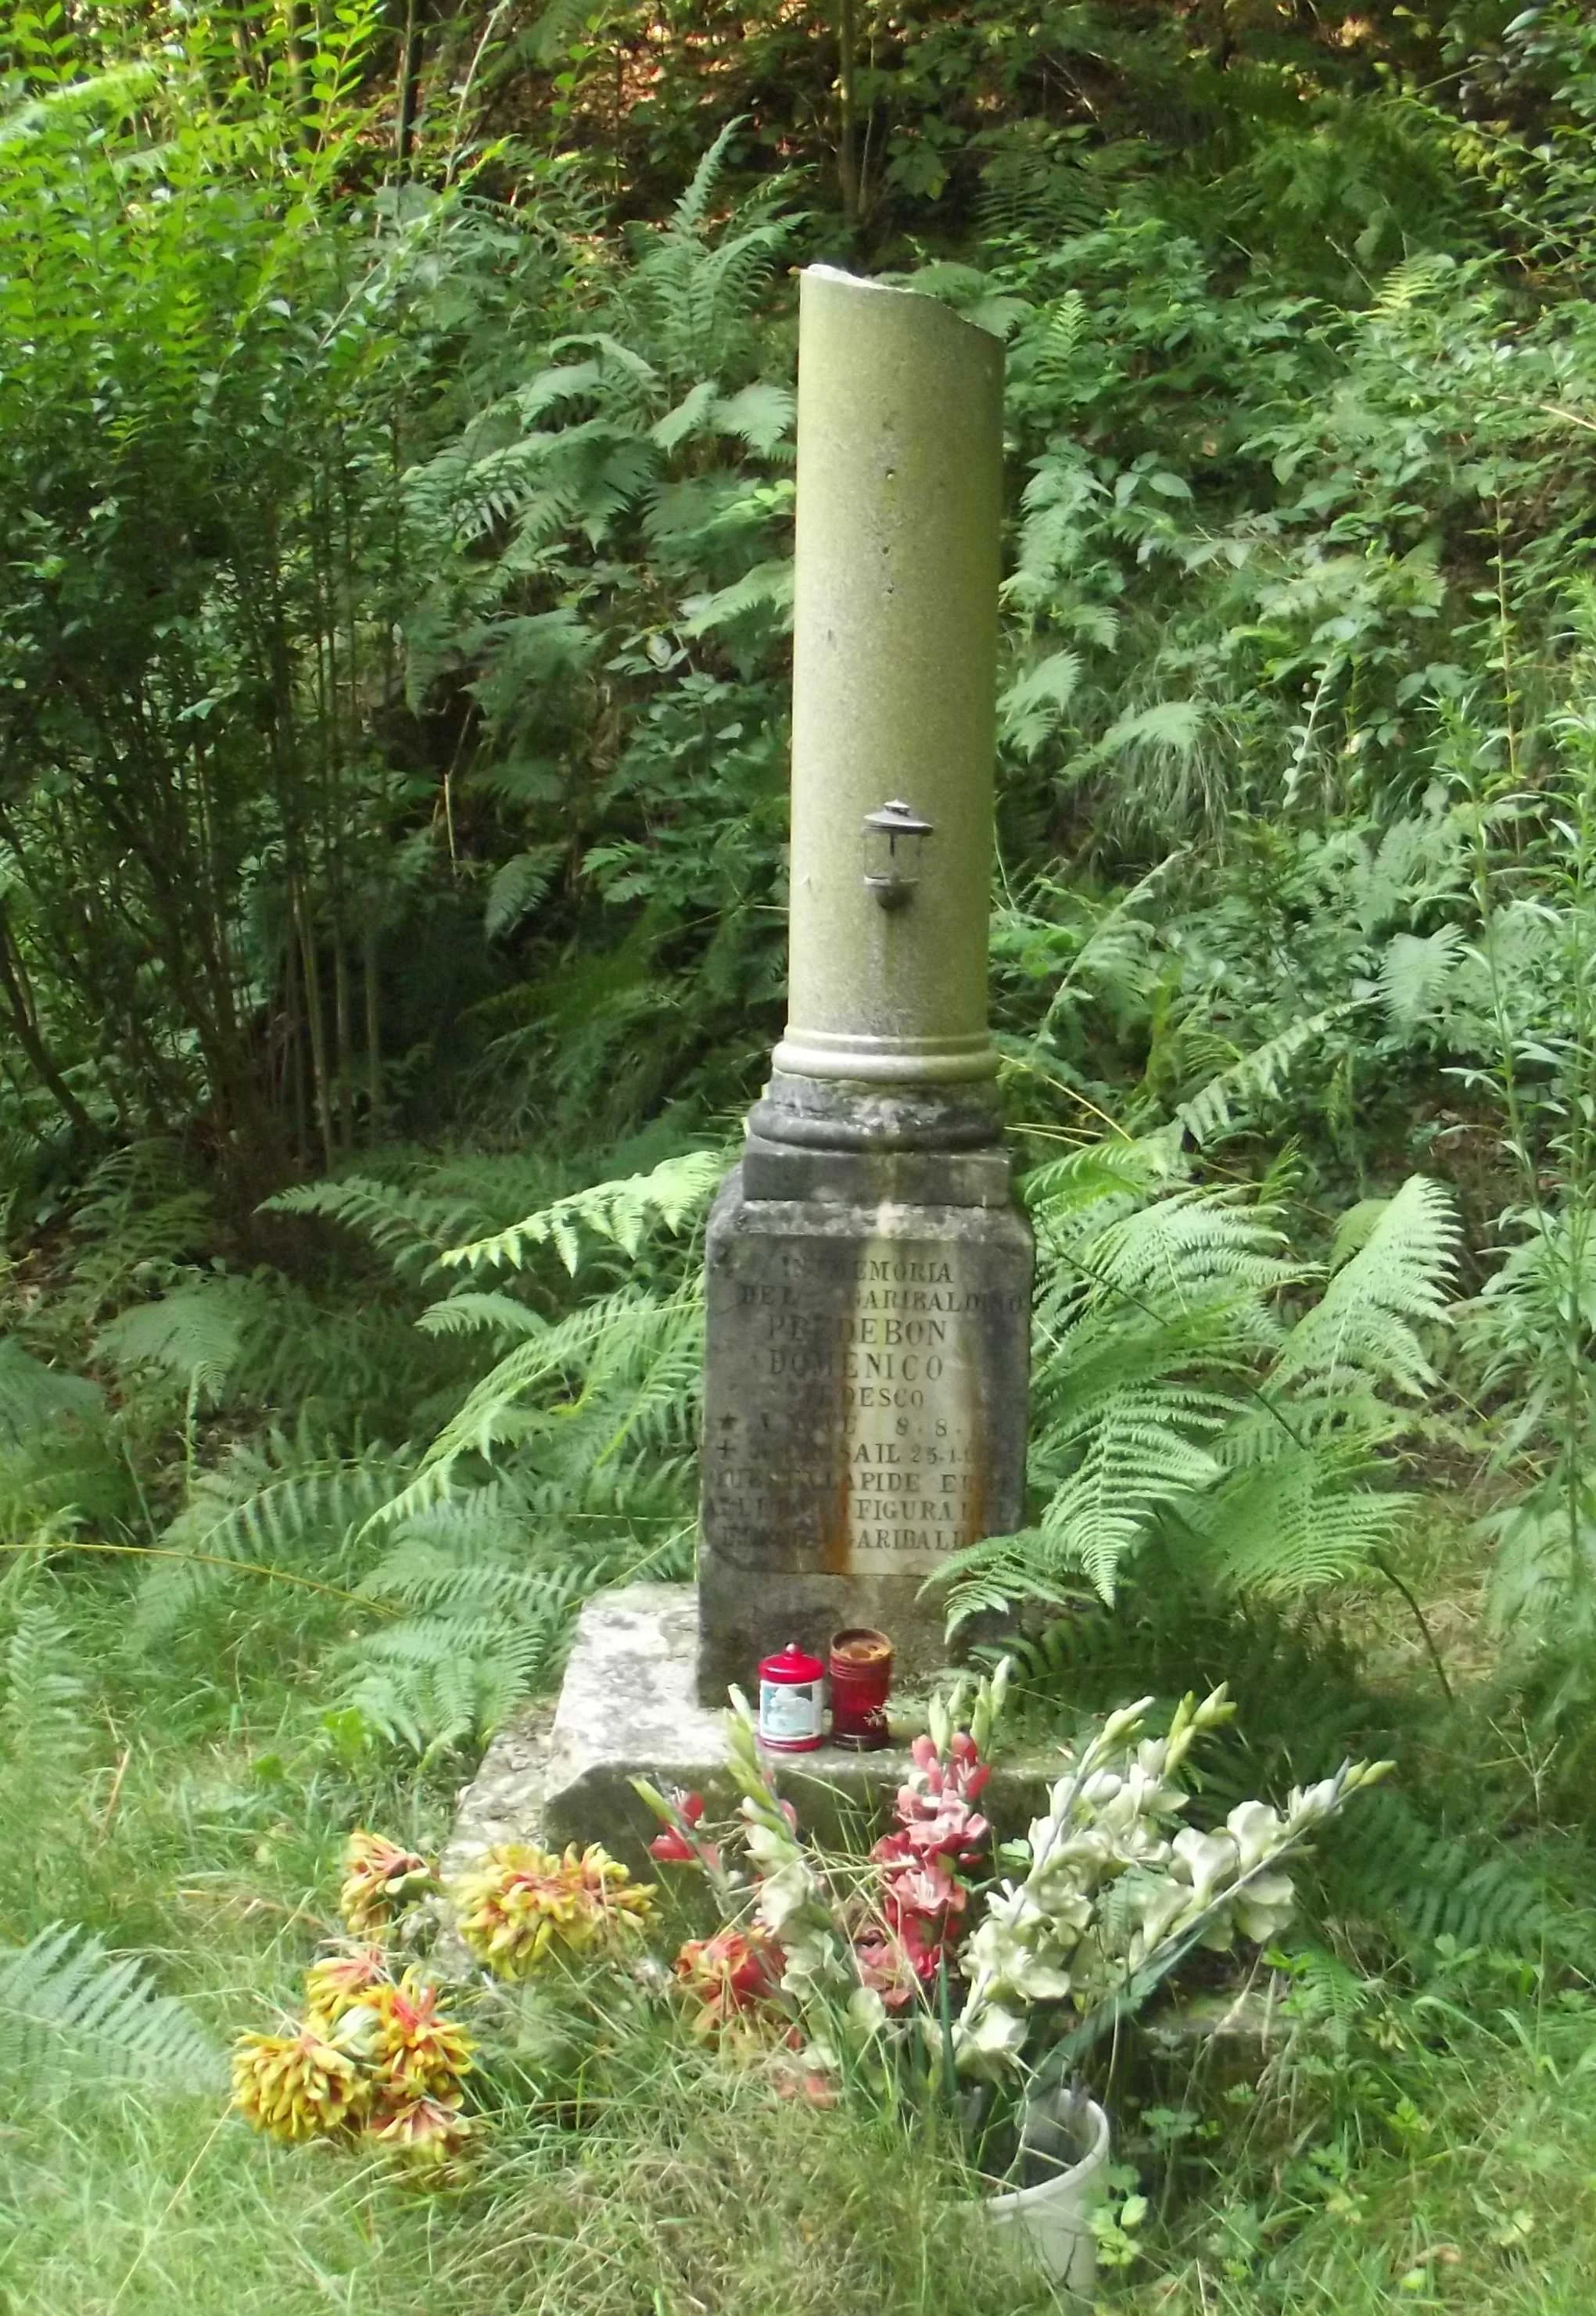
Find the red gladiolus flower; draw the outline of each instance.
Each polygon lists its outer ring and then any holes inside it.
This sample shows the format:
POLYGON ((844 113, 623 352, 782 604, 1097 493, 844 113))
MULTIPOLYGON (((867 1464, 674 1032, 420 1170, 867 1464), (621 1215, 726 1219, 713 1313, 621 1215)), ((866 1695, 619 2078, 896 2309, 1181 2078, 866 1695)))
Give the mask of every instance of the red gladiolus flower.
POLYGON ((774 2014, 786 1958, 775 1941, 759 1933, 724 1929, 707 1940, 686 1941, 677 1955, 673 1972, 696 2009, 694 2026, 700 2032, 714 2033, 737 2019, 753 2021, 763 2010, 774 2014))
POLYGON ((666 1827, 649 1842, 650 1857, 662 1863, 698 1865, 709 1874, 718 1873, 720 1864, 719 1846, 709 1839, 694 1839, 690 1830, 700 1823, 706 1810, 701 1794, 677 1790, 671 1795, 671 1804, 682 1823, 666 1827))

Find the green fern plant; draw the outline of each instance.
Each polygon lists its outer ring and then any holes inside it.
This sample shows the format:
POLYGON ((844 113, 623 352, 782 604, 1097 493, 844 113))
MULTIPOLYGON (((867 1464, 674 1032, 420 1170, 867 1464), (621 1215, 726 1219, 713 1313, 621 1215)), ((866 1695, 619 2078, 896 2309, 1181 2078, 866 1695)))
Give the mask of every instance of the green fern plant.
POLYGON ((1109 1599, 1122 1570, 1155 1536, 1174 1536, 1216 1584, 1295 1595, 1359 1572, 1392 1539, 1409 1506, 1378 1463, 1416 1396, 1433 1378, 1422 1338, 1443 1315, 1458 1238, 1449 1196, 1440 1186, 1415 1177, 1363 1225, 1361 1243, 1332 1269, 1318 1296, 1292 1319, 1288 1309, 1323 1274, 1288 1255, 1271 1193, 1193 1188, 1167 1136, 1146 1144, 1092 1148, 1038 1170, 1026 1185, 1039 1248, 1033 1359, 1032 1527, 1021 1535, 970 1546, 950 1564, 954 1620, 1027 1597, 1064 1600, 1085 1585, 1109 1599))
POLYGON ((728 1162, 725 1152, 702 1149, 665 1160, 647 1173, 602 1183, 566 1196, 494 1236, 448 1248, 439 1258, 441 1268, 471 1271, 524 1268, 531 1248, 552 1243, 569 1273, 575 1276, 583 1253, 583 1233, 592 1234, 635 1257, 647 1232, 655 1228, 673 1234, 699 1221, 728 1162))
POLYGON ((163 1286, 214 1242, 218 1220, 210 1193, 195 1180, 175 1144, 156 1136, 120 1146, 96 1162, 73 1205, 71 1282, 65 1309, 92 1322, 111 1306, 163 1286))
POLYGON ((1298 1019, 1261 1045, 1216 1072, 1195 1095, 1177 1105, 1175 1115, 1198 1145, 1223 1137, 1233 1129, 1238 1116, 1250 1114, 1261 1101, 1277 1097, 1286 1075, 1296 1057, 1353 1009, 1341 1004, 1298 1019))
POLYGON ((480 1229, 487 1217, 479 1203, 354 1173, 334 1180, 294 1186, 263 1202, 263 1213, 319 1217, 352 1230, 391 1260, 396 1274, 411 1278, 427 1270, 465 1232, 480 1229))
POLYGON ((85 1803, 94 1747, 94 1719, 87 1672, 65 1612, 66 1595, 31 1554, 11 1563, 0 1581, 0 1808, 8 1831, 4 1857, 0 1858, 0 1907, 13 1922, 51 1910, 67 1897, 88 1826, 85 1803))
POLYGON ((90 2084, 124 2080, 163 2089, 213 2096, 226 2082, 226 2070, 219 2051, 182 2002, 156 1990, 137 1956, 110 1957, 99 1940, 76 1929, 55 1924, 20 1947, 0 1948, 0 2076, 15 2094, 38 2077, 90 2084))
POLYGON ((84 1529, 120 1528, 137 1507, 131 1479, 103 1391, 90 1380, 37 1360, 14 1337, 0 1337, 0 1542, 17 1547, 33 1544, 41 1537, 67 1537, 84 1529))
POLYGON ((496 1481, 433 1507, 406 1525, 360 1587, 361 1597, 395 1611, 395 1618, 343 1651, 334 1663, 341 1704, 378 1736, 424 1756, 486 1739, 559 1669, 575 1608, 602 1581, 626 1572, 624 1551, 610 1554, 613 1533, 601 1509, 564 1504, 543 1520, 507 1482, 496 1481))
POLYGON ((304 1419, 292 1434, 272 1426, 260 1440, 236 1444, 223 1464, 197 1474, 186 1503, 160 1536, 156 1554, 138 1585, 134 1635, 147 1646, 165 1642, 229 1581, 281 1578, 290 1588, 308 1586, 312 1592, 343 1590, 354 1571, 352 1540, 411 1467, 408 1454, 379 1445, 347 1451, 323 1438, 304 1419))
POLYGON ((127 1377, 153 1371, 180 1386, 192 1411, 222 1403, 235 1377, 256 1296, 248 1279, 201 1276, 177 1283, 156 1300, 131 1305, 98 1331, 90 1355, 114 1367, 127 1377))
POLYGON ((0 1762, 13 1825, 20 1821, 36 1840, 48 1839, 50 1818, 64 1815, 76 1795, 89 1755, 86 1725, 87 1689, 65 1620, 47 1600, 24 1594, 0 1657, 0 1762))
MULTIPOLYGON (((791 388, 754 375, 762 345, 755 305, 790 227, 767 192, 736 204, 728 218, 715 215, 730 126, 712 143, 666 224, 636 234, 623 291, 596 327, 556 338, 547 351, 556 358, 509 396, 486 407, 459 439, 408 478, 413 511, 426 529, 461 548, 508 532, 509 552, 467 577, 483 610, 517 580, 557 559, 567 533, 578 530, 594 548, 611 543, 654 501, 656 539, 669 529, 673 469, 690 449, 735 444, 769 459, 786 443, 795 408, 791 388)), ((557 618, 536 631, 554 650, 544 673, 558 667, 557 618)), ((498 641, 513 648, 517 639, 508 625, 498 641)))
MULTIPOLYGON (((326 1539, 319 1488, 337 1486, 339 1516, 355 1513, 357 1486, 365 1517, 340 1528, 343 1541, 330 1567, 384 1618, 334 1659, 340 1706, 376 1736, 426 1755, 486 1739, 524 1698, 556 1675, 577 1607, 598 1586, 642 1572, 679 1576, 691 1564, 703 1317, 699 1228, 725 1162, 718 1153, 695 1152, 556 1199, 506 1229, 441 1252, 434 1268, 467 1279, 501 1278, 503 1287, 460 1287, 427 1306, 418 1322, 425 1333, 473 1347, 485 1340, 500 1352, 421 1454, 400 1465, 374 1456, 357 1470, 344 1458, 321 1468, 309 1503, 326 1539), (568 1308, 547 1315, 512 1290, 533 1285, 548 1252, 577 1288, 568 1308), (617 1287, 603 1277, 620 1264, 626 1276, 617 1287)), ((202 1529, 193 1510, 179 1524, 224 1554, 249 1544, 277 1560, 284 1538, 265 1520, 276 1500, 263 1488, 202 1529)), ((191 1593, 194 1574, 180 1564, 147 1583, 165 1617, 191 1593)), ((303 1505, 303 1474, 288 1474, 283 1498, 296 1525, 303 1505)), ((373 1228, 387 1231, 391 1210, 369 1214, 373 1228)))

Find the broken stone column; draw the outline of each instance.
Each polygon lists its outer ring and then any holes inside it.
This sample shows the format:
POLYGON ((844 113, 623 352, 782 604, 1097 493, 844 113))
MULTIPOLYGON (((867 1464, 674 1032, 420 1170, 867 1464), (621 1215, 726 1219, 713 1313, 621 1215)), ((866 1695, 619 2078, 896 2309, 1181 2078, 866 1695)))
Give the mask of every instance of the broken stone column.
POLYGON ((789 1639, 821 1653, 837 1626, 869 1623, 889 1633, 908 1674, 945 1662, 942 1603, 923 1584, 960 1546, 1023 1524, 1031 1245, 1012 1200, 992 1085, 997 1064, 987 1027, 986 950, 992 847, 1003 358, 998 341, 932 300, 815 267, 801 286, 789 1019, 740 1162, 725 1184, 709 1227, 699 1690, 712 1704, 789 1639))

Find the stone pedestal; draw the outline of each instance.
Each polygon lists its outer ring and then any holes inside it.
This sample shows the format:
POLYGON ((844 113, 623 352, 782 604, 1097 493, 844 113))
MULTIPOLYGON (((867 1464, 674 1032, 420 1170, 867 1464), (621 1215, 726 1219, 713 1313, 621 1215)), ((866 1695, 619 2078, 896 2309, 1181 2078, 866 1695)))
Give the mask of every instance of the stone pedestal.
MULTIPOLYGON (((646 1848, 658 1825, 631 1787, 632 1777, 703 1794, 713 1817, 735 1813, 738 1795, 727 1765, 727 1715, 704 1709, 695 1699, 696 1612, 692 1591, 686 1586, 636 1584, 600 1595, 584 1608, 557 1710, 535 1706, 495 1738, 472 1784, 460 1794, 459 1817, 441 1864, 446 1884, 476 1864, 491 1845, 516 1840, 556 1848, 600 1840, 650 1881, 662 1878, 646 1848)), ((795 1803, 804 1829, 827 1842, 857 1841, 860 1824, 879 1824, 911 1763, 905 1746, 863 1755, 825 1747, 777 1763, 781 1790, 795 1803)), ((1021 1823, 1039 1810, 1058 1764, 1056 1751, 1002 1754, 983 1805, 1005 1823, 1021 1823)))
POLYGON ((961 1546, 1023 1525, 1031 1242, 1027 1225, 1007 1200, 1006 1163, 1000 1153, 778 1153, 755 1147, 722 1189, 709 1227, 699 1693, 706 1706, 723 1702, 729 1681, 752 1688, 759 1659, 794 1640, 821 1656, 837 1626, 872 1624, 893 1638, 900 1676, 914 1678, 946 1662, 944 1599, 924 1585, 961 1546), (747 1175, 776 1187, 790 1165, 795 1195, 749 1197, 747 1175))

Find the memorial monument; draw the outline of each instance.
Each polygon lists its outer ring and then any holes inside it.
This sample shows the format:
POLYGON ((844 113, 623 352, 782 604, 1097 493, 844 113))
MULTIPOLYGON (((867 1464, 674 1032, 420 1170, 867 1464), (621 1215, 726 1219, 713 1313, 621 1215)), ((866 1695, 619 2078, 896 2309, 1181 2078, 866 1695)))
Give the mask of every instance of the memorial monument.
POLYGON ((816 266, 801 281, 788 1024, 744 1153, 719 1198, 709 1230, 699 1688, 708 1705, 788 1638, 820 1653, 837 1626, 878 1626, 910 1673, 943 1662, 942 1606, 924 1582, 960 1545, 1022 1526, 1031 1247, 1013 1203, 992 1090, 998 1061, 987 1029, 986 954, 992 847, 1003 354, 997 340, 934 301, 816 266))
MULTIPOLYGON (((893 1641, 900 1677, 944 1663, 944 1601, 924 1584, 959 1546, 1023 1525, 1031 1242, 1012 1198, 986 1011, 986 946, 992 855, 1003 361, 999 341, 933 300, 816 266, 801 282, 789 1015, 766 1088, 709 1225, 702 1519, 697 1589, 640 1584, 600 1596, 585 1609, 551 1728, 533 1716, 496 1738, 462 1806, 450 1870, 492 1841, 529 1836, 642 1844, 651 1829, 629 1776, 708 1790, 720 1780, 727 1684, 753 1688, 758 1661, 791 1641, 821 1656, 836 1627, 876 1626, 893 1641)), ((793 1757, 792 1774, 819 1809, 840 1789, 860 1802, 902 1777, 903 1757, 827 1750, 793 1757)))

